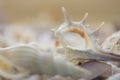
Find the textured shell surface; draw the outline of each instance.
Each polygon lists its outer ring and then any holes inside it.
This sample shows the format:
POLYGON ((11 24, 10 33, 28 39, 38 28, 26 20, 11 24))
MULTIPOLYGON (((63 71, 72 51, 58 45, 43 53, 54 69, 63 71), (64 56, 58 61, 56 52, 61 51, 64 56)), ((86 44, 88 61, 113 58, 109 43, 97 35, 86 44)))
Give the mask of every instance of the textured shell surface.
POLYGON ((102 47, 103 50, 107 50, 115 53, 118 54, 120 53, 120 31, 114 33, 110 36, 103 42, 102 47))
MULTIPOLYGON (((89 13, 86 13, 82 20, 79 22, 72 21, 68 15, 68 14, 65 9, 66 8, 62 8, 64 14, 65 20, 65 21, 62 25, 61 24, 59 28, 54 31, 55 33, 55 35, 58 39, 62 45, 63 47, 64 50, 65 48, 65 53, 66 57, 68 60, 72 60, 77 58, 82 59, 90 59, 101 60, 116 61, 120 61, 120 55, 114 54, 114 53, 110 51, 102 50, 100 46, 97 43, 94 38, 94 33, 96 33, 101 27, 104 23, 102 23, 94 30, 92 30, 88 29, 85 23, 85 20, 88 14, 89 13), (79 34, 84 40, 85 44, 85 48, 79 48, 79 47, 77 48, 70 45, 68 43, 65 39, 63 35, 64 35, 65 32, 73 32, 79 34)), ((81 46, 83 46, 82 43, 81 46)))
POLYGON ((51 53, 49 53, 41 52, 39 48, 38 49, 37 45, 33 44, 18 44, 20 45, 16 45, 5 48, 0 48, 0 55, 4 56, 6 58, 10 61, 15 65, 21 69, 23 70, 21 71, 27 72, 33 74, 43 74, 54 75, 58 74, 66 76, 72 76, 74 78, 82 78, 80 77, 84 78, 91 73, 89 71, 84 69, 85 68, 79 67, 70 62, 65 60, 63 57, 59 56, 55 56, 51 53))

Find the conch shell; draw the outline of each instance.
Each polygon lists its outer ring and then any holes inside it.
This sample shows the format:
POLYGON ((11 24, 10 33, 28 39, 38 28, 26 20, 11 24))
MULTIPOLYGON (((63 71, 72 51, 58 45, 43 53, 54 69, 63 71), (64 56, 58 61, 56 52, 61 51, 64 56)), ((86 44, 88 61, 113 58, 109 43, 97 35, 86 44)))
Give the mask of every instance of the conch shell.
MULTIPOLYGON (((114 52, 102 50, 100 46, 97 44, 94 38, 94 33, 96 33, 101 27, 104 23, 101 23, 98 28, 97 28, 94 30, 93 31, 88 29, 85 23, 85 20, 88 14, 89 13, 86 13, 82 20, 79 22, 72 21, 68 15, 68 14, 65 9, 66 8, 62 8, 64 14, 65 20, 65 22, 61 25, 60 26, 58 29, 54 29, 55 36, 56 36, 62 45, 65 52, 66 58, 66 59, 70 60, 79 59, 84 59, 97 60, 112 61, 120 61, 120 55, 116 54, 112 53, 114 52), (71 46, 68 44, 67 43, 67 42, 64 37, 64 33, 67 32, 73 32, 78 34, 84 39, 85 43, 85 47, 84 49, 80 48, 78 48, 71 46)), ((83 46, 82 43, 81 46, 83 46)))
POLYGON ((79 67, 68 61, 67 61, 62 57, 58 56, 54 56, 53 53, 49 53, 41 52, 38 46, 38 45, 31 43, 33 44, 21 44, 12 46, 5 48, 0 48, 0 55, 4 56, 4 57, 10 61, 15 65, 22 69, 24 71, 31 74, 40 74, 53 75, 57 75, 55 74, 66 76, 70 76, 74 78, 85 78, 88 74, 89 76, 90 72, 81 67, 79 67))

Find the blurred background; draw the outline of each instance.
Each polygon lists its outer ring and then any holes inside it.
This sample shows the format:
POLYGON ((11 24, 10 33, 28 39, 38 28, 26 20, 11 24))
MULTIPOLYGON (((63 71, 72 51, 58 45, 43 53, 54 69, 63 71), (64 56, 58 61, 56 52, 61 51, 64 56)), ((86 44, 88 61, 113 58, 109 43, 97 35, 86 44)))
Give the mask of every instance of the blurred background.
MULTIPOLYGON (((51 32, 51 29, 57 27, 64 22, 64 19, 63 14, 61 10, 61 7, 65 7, 73 21, 80 21, 86 12, 90 13, 87 19, 87 23, 94 27, 98 26, 100 23, 104 21, 105 23, 101 32, 97 33, 96 36, 100 38, 102 37, 103 39, 107 36, 120 29, 120 0, 81 0, 0 0, 0 23, 1 27, 0 28, 1 32, 3 31, 3 27, 14 27, 13 30, 12 32, 16 31, 16 32, 21 30, 18 28, 17 30, 15 27, 21 27, 23 28, 20 33, 27 34, 31 36, 31 35, 32 33, 28 29, 28 33, 24 33, 28 28, 27 29, 24 27, 34 27, 39 32, 36 34, 41 34, 47 32, 51 32), (21 32, 23 31, 24 29, 24 32, 21 32), (30 32, 31 34, 29 34, 30 32)), ((6 32, 10 32, 10 30, 9 28, 9 30, 6 32)), ((12 33, 7 33, 7 35, 10 34, 12 33)))
POLYGON ((34 20, 38 20, 40 24, 42 20, 43 20, 47 22, 49 19, 49 21, 53 21, 58 24, 61 24, 59 23, 63 22, 63 15, 61 11, 61 7, 64 6, 67 10, 73 20, 77 20, 79 21, 83 16, 85 12, 88 12, 89 14, 89 18, 86 20, 90 23, 94 23, 103 21, 108 22, 113 22, 118 19, 120 18, 120 0, 89 0, 91 1, 85 0, 0 0, 1 17, 5 17, 4 18, 8 23, 23 22, 30 22, 30 23, 34 21, 34 20))

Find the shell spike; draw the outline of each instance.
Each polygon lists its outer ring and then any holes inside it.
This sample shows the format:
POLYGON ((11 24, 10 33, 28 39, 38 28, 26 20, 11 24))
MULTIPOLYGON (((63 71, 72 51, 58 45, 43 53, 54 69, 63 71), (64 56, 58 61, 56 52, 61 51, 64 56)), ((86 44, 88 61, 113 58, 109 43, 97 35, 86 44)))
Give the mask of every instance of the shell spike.
POLYGON ((62 7, 62 11, 64 15, 65 21, 65 22, 70 23, 71 23, 71 20, 69 15, 64 7, 62 7))
POLYGON ((85 25, 86 21, 86 19, 88 16, 88 12, 86 12, 84 16, 80 22, 85 25))
POLYGON ((103 27, 104 23, 103 21, 92 33, 92 34, 98 31, 103 27))

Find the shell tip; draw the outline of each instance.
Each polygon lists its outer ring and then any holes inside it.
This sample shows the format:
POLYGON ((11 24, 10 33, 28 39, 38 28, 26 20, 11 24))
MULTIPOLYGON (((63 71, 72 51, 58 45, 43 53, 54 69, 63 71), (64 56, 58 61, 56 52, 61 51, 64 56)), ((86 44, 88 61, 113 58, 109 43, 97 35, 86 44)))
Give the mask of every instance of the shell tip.
POLYGON ((88 18, 88 13, 87 11, 81 21, 84 25, 86 21, 87 16, 88 18))
POLYGON ((62 11, 64 15, 65 21, 69 23, 71 22, 71 20, 65 8, 63 7, 61 7, 62 11))
POLYGON ((104 24, 104 22, 102 22, 92 33, 92 34, 95 33, 101 29, 104 24))

